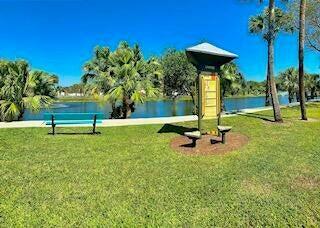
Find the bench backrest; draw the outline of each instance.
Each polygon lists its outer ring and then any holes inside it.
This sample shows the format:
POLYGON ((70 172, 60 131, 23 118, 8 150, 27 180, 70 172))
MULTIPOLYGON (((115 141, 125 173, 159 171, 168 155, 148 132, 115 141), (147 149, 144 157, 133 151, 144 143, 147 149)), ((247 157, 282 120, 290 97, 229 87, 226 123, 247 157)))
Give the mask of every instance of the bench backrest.
POLYGON ((102 113, 45 113, 44 116, 44 120, 46 121, 50 121, 52 118, 53 115, 54 119, 55 120, 93 120, 95 115, 97 120, 101 120, 104 119, 104 114, 102 113))

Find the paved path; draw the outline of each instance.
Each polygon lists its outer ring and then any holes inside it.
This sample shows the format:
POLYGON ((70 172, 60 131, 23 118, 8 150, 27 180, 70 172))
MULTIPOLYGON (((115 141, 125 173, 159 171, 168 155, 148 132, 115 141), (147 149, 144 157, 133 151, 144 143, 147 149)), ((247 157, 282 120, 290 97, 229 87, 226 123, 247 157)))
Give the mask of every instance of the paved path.
MULTIPOLYGON (((198 120, 196 115, 190 115, 188 116, 167 117, 153 118, 149 118, 127 119, 111 119, 103 120, 103 124, 98 127, 104 126, 102 127, 124 126, 135 125, 158 124, 174 123, 192 121, 198 120)), ((48 127, 41 121, 16 121, 7 123, 5 122, 0 122, 0 128, 18 128, 41 127, 48 127)), ((224 114, 223 117, 229 117, 242 114, 249 113, 253 113, 266 110, 271 110, 273 107, 260 107, 262 108, 242 109, 237 112, 224 114)), ((299 103, 291 103, 290 107, 299 105, 299 103)), ((85 126, 92 126, 90 125, 74 125, 78 127, 85 126)), ((72 127, 73 125, 69 125, 65 126, 64 125, 60 127, 72 127)), ((284 107, 289 107, 287 106, 281 106, 284 107)))

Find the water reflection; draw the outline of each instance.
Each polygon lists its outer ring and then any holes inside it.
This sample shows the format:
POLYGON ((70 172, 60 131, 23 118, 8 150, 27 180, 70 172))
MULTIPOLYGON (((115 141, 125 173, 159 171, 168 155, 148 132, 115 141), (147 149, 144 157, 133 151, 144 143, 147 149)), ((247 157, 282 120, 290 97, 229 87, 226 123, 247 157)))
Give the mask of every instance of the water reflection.
MULTIPOLYGON (((132 114, 132 118, 139 118, 162 117, 177 116, 188 115, 192 115, 193 108, 192 101, 175 101, 167 100, 165 101, 149 101, 142 104, 137 104, 135 112, 132 114)), ((80 113, 97 112, 101 112, 105 113, 107 119, 109 117, 111 110, 111 105, 107 103, 85 102, 62 102, 60 103, 56 103, 49 109, 43 109, 38 113, 33 113, 27 110, 24 116, 24 120, 43 120, 43 114, 47 112, 66 113, 80 113)), ((248 97, 246 98, 227 98, 225 102, 227 111, 231 111, 249 108, 263 107, 265 102, 263 97, 248 97)), ((288 96, 279 96, 280 104, 288 104, 288 96)))

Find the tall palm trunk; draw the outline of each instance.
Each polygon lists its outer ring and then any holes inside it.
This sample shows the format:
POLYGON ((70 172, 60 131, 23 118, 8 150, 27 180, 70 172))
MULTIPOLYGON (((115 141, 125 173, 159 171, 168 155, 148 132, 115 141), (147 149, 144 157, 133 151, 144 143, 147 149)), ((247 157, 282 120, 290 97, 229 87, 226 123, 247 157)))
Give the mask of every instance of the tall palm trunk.
POLYGON ((300 8, 299 27, 299 95, 300 99, 301 119, 303 120, 307 120, 306 108, 305 101, 306 100, 305 95, 304 76, 304 54, 305 34, 305 18, 306 4, 306 0, 300 0, 300 8))
POLYGON ((274 48, 275 32, 274 28, 275 12, 275 0, 269 0, 269 11, 268 40, 268 72, 270 79, 270 87, 272 106, 273 106, 274 118, 276 122, 283 122, 278 98, 274 75, 274 48))
POLYGON ((271 89, 270 80, 270 76, 269 72, 267 72, 267 76, 266 89, 265 96, 266 94, 265 99, 265 106, 270 106, 271 104, 271 89))

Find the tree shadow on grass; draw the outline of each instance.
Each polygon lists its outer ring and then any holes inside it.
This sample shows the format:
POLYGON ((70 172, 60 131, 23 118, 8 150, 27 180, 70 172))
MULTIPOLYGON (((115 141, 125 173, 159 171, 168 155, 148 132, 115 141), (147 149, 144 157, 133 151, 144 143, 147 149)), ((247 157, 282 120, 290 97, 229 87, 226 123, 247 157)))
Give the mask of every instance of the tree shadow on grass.
POLYGON ((170 124, 166 124, 157 132, 160 133, 175 133, 180 135, 184 135, 185 132, 190 132, 195 131, 198 129, 196 128, 191 128, 180 126, 170 124))
POLYGON ((274 117, 272 116, 266 115, 254 113, 242 113, 239 115, 247 117, 252 118, 260 119, 268 122, 275 122, 272 118, 274 117))

